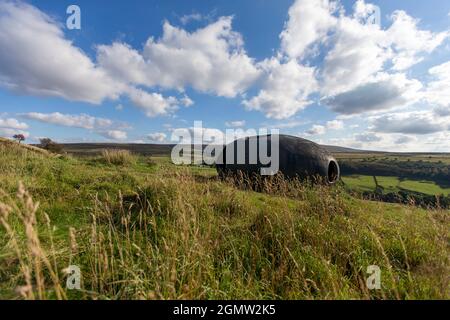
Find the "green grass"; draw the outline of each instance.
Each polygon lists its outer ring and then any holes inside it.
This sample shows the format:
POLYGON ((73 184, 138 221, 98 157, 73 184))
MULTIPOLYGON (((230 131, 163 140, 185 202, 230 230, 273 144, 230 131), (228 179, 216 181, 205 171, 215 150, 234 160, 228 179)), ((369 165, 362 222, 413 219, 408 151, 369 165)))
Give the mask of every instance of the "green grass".
MULTIPOLYGON (((407 190, 421 193, 429 195, 450 195, 450 188, 443 188, 432 181, 404 180, 397 177, 389 177, 377 176, 378 184, 383 187, 385 193, 392 192, 397 192, 400 190, 407 190)), ((372 176, 362 175, 350 175, 342 177, 342 179, 347 186, 352 190, 359 191, 374 191, 376 186, 372 176)))
POLYGON ((263 184, 264 193, 245 189, 245 184, 219 180, 211 167, 173 166, 167 158, 138 157, 128 165, 114 165, 97 158, 50 157, 17 147, 0 147, 0 205, 0 298, 137 299, 440 299, 448 299, 449 212, 441 210, 427 211, 413 207, 365 201, 350 197, 341 187, 314 186, 279 179, 263 184), (66 290, 64 269, 73 264, 80 266, 83 278, 81 291, 66 290), (382 271, 382 289, 370 291, 365 287, 366 267, 378 264, 382 271), (20 180, 25 189, 18 187, 20 180))

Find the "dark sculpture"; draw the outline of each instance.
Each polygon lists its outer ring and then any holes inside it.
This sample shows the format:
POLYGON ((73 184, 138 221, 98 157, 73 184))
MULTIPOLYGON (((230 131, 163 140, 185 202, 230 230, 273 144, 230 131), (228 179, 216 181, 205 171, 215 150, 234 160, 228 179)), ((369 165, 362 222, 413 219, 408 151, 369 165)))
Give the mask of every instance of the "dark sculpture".
MULTIPOLYGON (((313 181, 320 180, 328 184, 334 184, 340 179, 340 171, 339 166, 335 158, 326 150, 314 142, 297 137, 286 135, 277 135, 279 148, 279 170, 285 177, 290 178, 309 179, 313 181)), ((248 176, 257 175, 261 175, 261 168, 268 167, 267 162, 261 161, 259 154, 260 143, 261 138, 267 139, 268 156, 273 155, 272 148, 272 140, 276 141, 271 134, 266 136, 250 137, 239 139, 225 146, 221 153, 216 160, 216 168, 220 177, 236 174, 240 172, 248 176), (250 139, 256 139, 258 148, 258 152, 252 149, 253 159, 257 156, 257 161, 250 162, 250 139), (227 158, 226 153, 229 148, 234 148, 234 155, 227 158), (241 164, 238 164, 238 157, 241 157, 241 164), (243 149, 245 154, 245 160, 243 161, 243 149), (243 147, 245 142, 245 149, 243 147)))

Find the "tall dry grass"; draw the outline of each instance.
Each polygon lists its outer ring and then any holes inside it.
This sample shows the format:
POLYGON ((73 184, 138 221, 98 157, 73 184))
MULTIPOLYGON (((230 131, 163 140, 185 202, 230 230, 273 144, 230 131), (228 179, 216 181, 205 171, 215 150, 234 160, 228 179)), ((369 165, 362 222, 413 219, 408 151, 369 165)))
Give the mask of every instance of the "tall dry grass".
POLYGON ((102 150, 102 157, 108 164, 119 165, 131 165, 135 163, 136 163, 137 159, 135 155, 133 155, 130 151, 126 150, 110 149, 104 149, 106 150, 102 150))
MULTIPOLYGON (((169 176, 150 179, 146 186, 132 194, 98 197, 93 200, 89 227, 69 230, 65 247, 56 248, 52 235, 53 229, 48 217, 39 211, 38 206, 21 186, 15 200, 10 198, 0 206, 0 220, 9 237, 8 244, 11 248, 18 267, 10 282, 24 298, 145 299, 231 299, 235 298, 256 299, 381 299, 448 298, 448 259, 446 243, 448 229, 440 219, 448 219, 443 212, 433 212, 427 217, 417 217, 409 208, 403 209, 407 219, 392 220, 389 225, 375 212, 356 206, 341 190, 324 186, 310 186, 280 178, 265 181, 264 194, 235 188, 236 181, 225 183, 212 178, 199 182, 197 177, 182 171, 169 176), (82 273, 82 291, 67 291, 64 286, 64 269, 71 264, 80 266, 82 273), (383 271, 382 290, 369 291, 365 286, 366 266, 377 264, 383 271), (420 231, 412 224, 429 220, 430 226, 420 231)), ((245 181, 237 182, 244 189, 245 181)))
POLYGON ((7 203, 0 203, 0 224, 4 229, 9 238, 7 245, 13 254, 15 261, 22 279, 22 281, 15 286, 15 292, 24 299, 47 299, 53 297, 60 299, 66 298, 65 292, 61 284, 55 254, 56 254, 52 235, 52 228, 50 220, 47 214, 43 213, 39 218, 37 214, 40 203, 35 203, 29 193, 25 189, 21 183, 16 196, 16 201, 12 200, 9 196, 3 193, 1 195, 3 199, 10 199, 7 203), (42 244, 38 224, 44 226, 49 235, 49 253, 42 244), (48 288, 46 277, 50 280, 51 286, 48 288))

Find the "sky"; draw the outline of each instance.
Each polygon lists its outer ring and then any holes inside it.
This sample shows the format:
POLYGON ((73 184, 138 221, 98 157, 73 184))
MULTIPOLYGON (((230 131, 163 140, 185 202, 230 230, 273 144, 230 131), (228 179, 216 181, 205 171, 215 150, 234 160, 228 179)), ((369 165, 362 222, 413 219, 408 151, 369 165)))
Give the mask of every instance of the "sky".
POLYGON ((236 128, 245 133, 248 129, 277 128, 282 133, 303 137, 319 143, 371 150, 433 152, 450 152, 450 2, 442 0, 352 1, 313 0, 169 1, 130 0, 126 1, 78 0, 40 1, 0 1, 0 136, 11 138, 14 134, 24 134, 30 144, 46 136, 59 142, 170 143, 176 129, 192 130, 195 121, 202 121, 204 133, 236 128), (69 28, 73 11, 66 13, 70 4, 80 8, 80 29, 69 28))

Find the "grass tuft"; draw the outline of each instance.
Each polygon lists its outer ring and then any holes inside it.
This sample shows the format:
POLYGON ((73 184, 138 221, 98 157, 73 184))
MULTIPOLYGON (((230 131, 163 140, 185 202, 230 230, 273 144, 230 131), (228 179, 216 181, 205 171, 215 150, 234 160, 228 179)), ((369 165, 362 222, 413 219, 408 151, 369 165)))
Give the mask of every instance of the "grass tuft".
POLYGON ((131 152, 127 150, 106 149, 102 151, 102 156, 105 162, 109 164, 122 166, 135 164, 136 160, 136 156, 134 156, 131 152))

